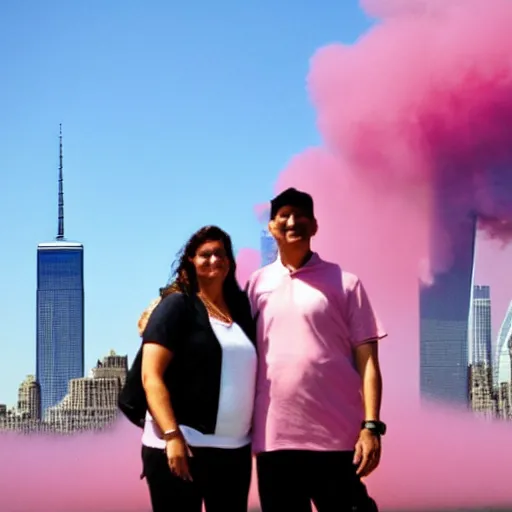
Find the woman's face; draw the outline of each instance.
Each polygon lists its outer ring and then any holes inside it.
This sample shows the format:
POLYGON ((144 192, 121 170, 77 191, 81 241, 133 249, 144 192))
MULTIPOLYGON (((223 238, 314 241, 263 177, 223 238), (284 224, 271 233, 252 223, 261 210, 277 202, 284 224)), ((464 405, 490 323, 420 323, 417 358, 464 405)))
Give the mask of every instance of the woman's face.
POLYGON ((221 241, 208 241, 199 246, 194 257, 190 259, 195 268, 198 281, 205 280, 219 280, 224 281, 229 271, 230 265, 223 242, 221 241))

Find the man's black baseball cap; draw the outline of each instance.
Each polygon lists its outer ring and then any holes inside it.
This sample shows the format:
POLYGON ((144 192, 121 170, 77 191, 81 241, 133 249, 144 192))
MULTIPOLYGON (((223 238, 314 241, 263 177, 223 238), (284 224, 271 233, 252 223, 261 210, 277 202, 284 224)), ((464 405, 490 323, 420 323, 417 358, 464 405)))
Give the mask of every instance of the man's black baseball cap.
POLYGON ((274 219, 280 209, 285 206, 289 206, 299 208, 309 217, 314 218, 314 206, 312 196, 305 192, 300 191, 294 188, 288 188, 271 200, 270 219, 274 219))

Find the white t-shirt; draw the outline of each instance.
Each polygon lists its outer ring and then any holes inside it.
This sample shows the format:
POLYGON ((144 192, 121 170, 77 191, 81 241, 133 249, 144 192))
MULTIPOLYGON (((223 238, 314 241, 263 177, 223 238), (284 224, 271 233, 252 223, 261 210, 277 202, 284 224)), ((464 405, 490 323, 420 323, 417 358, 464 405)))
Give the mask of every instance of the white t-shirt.
MULTIPOLYGON (((222 353, 221 380, 218 411, 215 433, 206 435, 186 425, 179 425, 189 446, 224 448, 239 448, 249 443, 254 401, 257 361, 255 348, 238 324, 234 323, 229 325, 210 317, 210 322, 214 332, 221 346, 222 353)), ((154 421, 149 412, 147 412, 145 425, 142 437, 142 444, 149 447, 165 449, 165 442, 161 437, 161 431, 154 421)))

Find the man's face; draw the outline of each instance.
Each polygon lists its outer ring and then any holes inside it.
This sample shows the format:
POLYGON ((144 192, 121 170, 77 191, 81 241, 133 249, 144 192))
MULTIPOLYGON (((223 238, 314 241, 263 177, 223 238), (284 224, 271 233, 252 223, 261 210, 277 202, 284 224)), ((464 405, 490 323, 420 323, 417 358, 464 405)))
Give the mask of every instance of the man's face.
POLYGON ((293 244, 303 242, 307 242, 317 233, 317 224, 316 220, 305 213, 302 209, 291 206, 284 206, 278 210, 274 219, 269 222, 269 230, 279 244, 293 244))

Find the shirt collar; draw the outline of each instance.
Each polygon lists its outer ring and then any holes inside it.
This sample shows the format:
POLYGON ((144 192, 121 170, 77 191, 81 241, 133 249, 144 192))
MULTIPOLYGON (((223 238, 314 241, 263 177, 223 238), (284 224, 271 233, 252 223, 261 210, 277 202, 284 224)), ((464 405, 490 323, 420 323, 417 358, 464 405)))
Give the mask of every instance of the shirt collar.
POLYGON ((317 264, 321 262, 321 259, 317 253, 313 251, 313 252, 309 260, 302 266, 294 271, 290 271, 290 269, 283 264, 279 255, 278 256, 275 262, 279 269, 286 273, 290 274, 294 274, 317 264))

